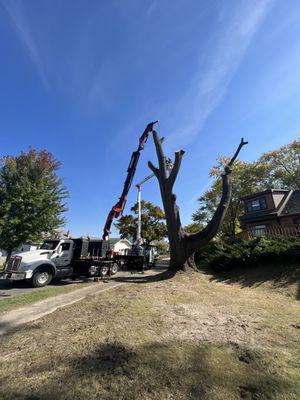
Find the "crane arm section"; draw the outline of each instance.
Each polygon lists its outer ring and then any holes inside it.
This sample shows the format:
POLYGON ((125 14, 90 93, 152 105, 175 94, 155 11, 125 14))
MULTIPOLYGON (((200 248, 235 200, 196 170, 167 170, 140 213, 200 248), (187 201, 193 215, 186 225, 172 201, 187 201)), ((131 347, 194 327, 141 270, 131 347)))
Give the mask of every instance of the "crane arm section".
POLYGON ((124 185, 123 190, 118 202, 113 206, 108 215, 106 221, 103 231, 103 238, 104 240, 108 239, 112 222, 116 218, 121 216, 125 207, 127 196, 131 186, 139 159, 141 150, 143 150, 146 142, 150 133, 153 131, 153 126, 159 121, 155 121, 148 124, 146 128, 139 139, 139 144, 137 150, 133 152, 130 161, 129 165, 127 169, 127 176, 124 185))

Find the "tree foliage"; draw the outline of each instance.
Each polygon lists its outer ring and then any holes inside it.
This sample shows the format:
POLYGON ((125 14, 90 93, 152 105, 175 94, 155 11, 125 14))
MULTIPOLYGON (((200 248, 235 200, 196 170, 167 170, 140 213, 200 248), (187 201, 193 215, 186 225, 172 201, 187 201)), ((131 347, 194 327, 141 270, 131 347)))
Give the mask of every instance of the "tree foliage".
MULTIPOLYGON (((141 225, 142 237, 148 245, 152 242, 161 240, 166 237, 167 232, 166 230, 165 217, 163 212, 160 207, 148 202, 141 200, 142 216, 142 221, 141 225)), ((126 238, 132 240, 136 240, 138 219, 138 203, 136 203, 131 209, 132 214, 125 215, 121 217, 115 225, 119 231, 122 238, 126 238)))
MULTIPOLYGON (((251 163, 237 160, 233 167, 232 176, 232 195, 227 214, 221 227, 220 234, 229 237, 233 236, 239 229, 239 218, 244 212, 243 204, 241 200, 241 197, 266 189, 300 189, 300 140, 297 140, 287 145, 283 146, 277 150, 265 153, 257 160, 251 163)), ((194 222, 205 222, 209 220, 214 212, 219 202, 222 191, 222 187, 220 179, 224 166, 228 161, 228 157, 220 157, 216 166, 211 169, 210 174, 215 180, 210 189, 205 192, 198 200, 200 204, 199 208, 193 215, 194 222)))
POLYGON ((67 210, 64 200, 69 195, 66 189, 62 184, 62 179, 58 178, 56 171, 60 168, 60 163, 55 160, 52 154, 46 151, 37 151, 30 148, 28 153, 22 152, 18 157, 8 156, 3 159, 0 169, 0 246, 9 253, 20 245, 25 242, 36 241, 44 234, 53 232, 65 223, 64 218, 62 214, 67 210))
POLYGON ((193 222, 183 227, 183 230, 188 233, 195 233, 202 229, 203 229, 203 224, 199 222, 193 222))
POLYGON ((300 141, 299 139, 285 145, 274 151, 270 151, 265 153, 258 159, 257 164, 264 165, 266 172, 265 177, 265 186, 272 188, 297 189, 300 189, 300 141))

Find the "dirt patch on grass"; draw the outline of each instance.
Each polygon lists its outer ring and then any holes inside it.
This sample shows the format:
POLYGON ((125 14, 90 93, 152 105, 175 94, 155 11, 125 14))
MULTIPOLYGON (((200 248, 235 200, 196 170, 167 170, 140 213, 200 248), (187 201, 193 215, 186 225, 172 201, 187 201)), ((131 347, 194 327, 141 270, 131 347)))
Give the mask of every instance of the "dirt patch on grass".
POLYGON ((170 279, 128 284, 60 310, 1 339, 0 399, 121 399, 125 400, 206 399, 216 400, 247 399, 282 399, 291 400, 300 398, 299 375, 299 329, 295 328, 299 322, 299 309, 296 301, 277 293, 215 282, 210 282, 208 277, 197 274, 179 274, 170 279))
POLYGON ((185 304, 174 307, 167 317, 168 323, 173 327, 168 330, 164 336, 178 340, 196 340, 216 342, 234 342, 244 344, 249 342, 261 320, 254 315, 237 314, 232 310, 228 309, 223 305, 212 306, 206 305, 189 305, 185 304))

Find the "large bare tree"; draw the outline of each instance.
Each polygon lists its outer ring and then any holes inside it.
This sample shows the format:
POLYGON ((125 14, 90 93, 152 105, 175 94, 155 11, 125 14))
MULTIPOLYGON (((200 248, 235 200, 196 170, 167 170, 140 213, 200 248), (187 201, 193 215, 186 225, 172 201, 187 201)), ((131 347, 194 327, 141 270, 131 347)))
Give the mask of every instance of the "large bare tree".
POLYGON ((195 233, 189 233, 184 230, 181 224, 179 210, 176 200, 176 196, 173 192, 173 187, 177 177, 181 164, 182 158, 185 152, 182 150, 175 152, 175 158, 172 170, 169 174, 166 167, 166 158, 163 151, 162 142, 158 137, 157 133, 153 130, 153 136, 158 160, 159 168, 155 167, 150 161, 148 167, 152 170, 158 180, 164 209, 166 218, 170 251, 170 262, 169 269, 174 270, 186 270, 190 268, 196 268, 194 261, 194 256, 195 252, 207 244, 216 234, 226 214, 230 202, 231 194, 231 181, 230 176, 233 164, 243 146, 248 143, 242 139, 233 157, 225 167, 222 177, 222 194, 220 202, 212 218, 205 228, 195 233))

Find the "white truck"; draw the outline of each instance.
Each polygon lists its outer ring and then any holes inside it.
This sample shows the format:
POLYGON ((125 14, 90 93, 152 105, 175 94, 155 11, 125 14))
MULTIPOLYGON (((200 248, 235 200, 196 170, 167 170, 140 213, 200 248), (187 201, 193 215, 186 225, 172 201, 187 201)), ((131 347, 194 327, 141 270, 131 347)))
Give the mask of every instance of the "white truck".
POLYGON ((155 263, 154 251, 150 249, 137 248, 124 255, 120 255, 111 250, 109 240, 91 240, 87 238, 72 239, 46 240, 38 250, 34 250, 18 253, 10 257, 5 268, 4 272, 0 275, 0 279, 7 279, 12 281, 21 280, 30 280, 34 287, 42 287, 47 285, 51 282, 53 278, 62 278, 78 276, 97 277, 102 277, 108 274, 112 275, 116 273, 120 266, 127 266, 140 269, 151 268, 155 263))

